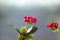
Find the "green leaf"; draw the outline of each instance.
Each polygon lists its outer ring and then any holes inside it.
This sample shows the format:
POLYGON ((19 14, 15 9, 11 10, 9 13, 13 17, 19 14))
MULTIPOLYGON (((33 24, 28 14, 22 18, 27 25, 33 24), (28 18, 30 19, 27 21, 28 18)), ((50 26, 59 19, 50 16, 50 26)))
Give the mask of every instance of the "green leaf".
POLYGON ((34 38, 33 34, 30 34, 26 36, 25 40, 34 40, 34 38))
POLYGON ((8 26, 10 26, 16 30, 19 34, 21 34, 19 29, 15 26, 11 25, 8 26))
MULTIPOLYGON (((25 36, 24 40, 34 40, 34 38, 33 34, 28 34, 30 35, 25 36)), ((22 36, 20 35, 18 35, 18 40, 23 40, 23 36, 22 38, 23 34, 22 36)))
POLYGON ((22 34, 26 34, 27 31, 26 26, 25 28, 24 26, 20 28, 20 33, 22 34))
POLYGON ((27 34, 31 34, 36 32, 38 28, 36 26, 32 26, 29 30, 28 28, 27 34))

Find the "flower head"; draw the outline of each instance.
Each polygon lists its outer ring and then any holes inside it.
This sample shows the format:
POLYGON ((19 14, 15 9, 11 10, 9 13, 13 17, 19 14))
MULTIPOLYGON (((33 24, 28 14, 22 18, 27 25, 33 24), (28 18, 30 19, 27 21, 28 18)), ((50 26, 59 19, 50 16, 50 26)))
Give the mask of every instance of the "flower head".
POLYGON ((24 22, 29 23, 35 23, 36 25, 37 19, 35 17, 31 16, 25 16, 24 18, 24 22))
POLYGON ((52 22, 50 23, 49 23, 45 26, 50 29, 51 29, 52 32, 58 32, 59 31, 58 28, 58 23, 56 22, 52 22))
POLYGON ((53 22, 49 23, 45 26, 48 28, 57 28, 58 27, 58 23, 56 22, 53 22))

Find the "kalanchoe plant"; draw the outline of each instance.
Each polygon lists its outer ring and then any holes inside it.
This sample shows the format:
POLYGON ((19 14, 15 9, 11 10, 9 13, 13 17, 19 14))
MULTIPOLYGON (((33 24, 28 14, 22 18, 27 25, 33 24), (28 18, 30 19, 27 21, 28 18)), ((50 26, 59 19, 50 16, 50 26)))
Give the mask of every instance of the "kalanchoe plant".
POLYGON ((37 19, 35 17, 31 16, 25 16, 24 19, 25 26, 23 26, 19 29, 16 27, 12 25, 9 25, 12 27, 16 29, 19 34, 18 35, 18 40, 34 40, 33 32, 34 34, 37 30, 37 27, 35 26, 30 26, 32 27, 27 30, 27 26, 29 26, 29 25, 34 23, 35 25, 37 23, 37 19))
POLYGON ((58 23, 56 22, 52 22, 47 24, 46 23, 46 27, 50 29, 51 29, 52 32, 58 32, 58 23))

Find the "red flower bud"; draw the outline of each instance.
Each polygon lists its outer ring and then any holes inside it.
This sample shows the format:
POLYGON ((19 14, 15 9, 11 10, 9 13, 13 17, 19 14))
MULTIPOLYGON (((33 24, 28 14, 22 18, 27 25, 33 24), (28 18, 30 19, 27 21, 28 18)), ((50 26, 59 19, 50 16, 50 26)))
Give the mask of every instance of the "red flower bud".
POLYGON ((35 23, 36 25, 37 19, 32 16, 25 16, 24 18, 24 22, 29 23, 35 23))
POLYGON ((47 29, 48 28, 51 28, 51 24, 46 24, 47 29))
POLYGON ((33 22, 36 24, 37 20, 36 18, 33 18, 32 21, 33 22))
POLYGON ((48 28, 57 28, 58 27, 58 23, 56 22, 52 22, 48 24, 45 26, 48 28))

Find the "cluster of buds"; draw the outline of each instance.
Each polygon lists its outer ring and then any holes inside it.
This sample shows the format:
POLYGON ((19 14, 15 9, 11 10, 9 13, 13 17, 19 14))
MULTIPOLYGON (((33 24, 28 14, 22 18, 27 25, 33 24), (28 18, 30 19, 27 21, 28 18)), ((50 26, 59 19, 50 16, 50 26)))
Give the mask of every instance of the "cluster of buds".
POLYGON ((25 16, 24 18, 24 22, 30 24, 34 23, 35 25, 37 21, 38 20, 34 17, 32 16, 25 16))
POLYGON ((58 32, 58 23, 56 22, 52 22, 50 23, 49 23, 45 26, 50 29, 51 29, 52 32, 58 32))

